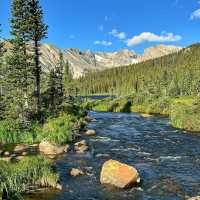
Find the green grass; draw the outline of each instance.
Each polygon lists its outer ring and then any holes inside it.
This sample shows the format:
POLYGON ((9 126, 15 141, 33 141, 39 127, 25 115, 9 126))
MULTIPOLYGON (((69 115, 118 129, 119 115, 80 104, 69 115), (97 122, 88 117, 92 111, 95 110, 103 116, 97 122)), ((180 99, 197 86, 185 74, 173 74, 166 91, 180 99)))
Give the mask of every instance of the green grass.
POLYGON ((168 115, 170 113, 171 99, 167 98, 159 98, 154 100, 150 102, 144 102, 140 104, 134 104, 131 107, 131 111, 133 112, 144 113, 151 114, 155 114, 168 115))
POLYGON ((183 104, 180 103, 173 106, 172 107, 170 117, 172 126, 178 128, 187 130, 193 132, 200 132, 200 109, 198 105, 194 105, 183 104))
POLYGON ((130 110, 131 104, 127 98, 117 98, 119 99, 105 98, 107 99, 99 100, 88 103, 88 107, 92 110, 94 111, 111 112, 130 112, 130 110))
POLYGON ((19 124, 15 122, 11 121, 0 121, 0 144, 16 144, 20 143, 29 144, 38 143, 40 142, 44 139, 46 139, 50 142, 57 144, 64 144, 72 141, 73 137, 73 129, 78 123, 79 118, 72 115, 61 113, 58 117, 52 118, 47 119, 46 123, 42 126, 38 124, 32 124, 32 125, 28 131, 21 129, 19 124))
POLYGON ((15 121, 7 120, 3 120, 5 121, 0 121, 0 142, 1 144, 16 143, 33 143, 35 138, 36 138, 37 126, 33 126, 32 125, 31 130, 27 131, 21 129, 19 123, 18 123, 15 121))
POLYGON ((200 111, 199 100, 196 100, 196 97, 188 96, 183 96, 175 98, 167 97, 150 97, 146 98, 142 95, 138 96, 127 98, 127 97, 116 99, 112 99, 110 98, 102 100, 93 101, 87 104, 91 109, 95 111, 116 112, 134 112, 139 113, 154 114, 167 115, 170 117, 171 123, 173 127, 183 129, 194 132, 200 132, 200 111), (132 105, 128 100, 132 98, 132 105))
MULTIPOLYGON (((39 187, 53 187, 55 188, 57 184, 59 176, 58 175, 54 170, 52 161, 43 157, 44 156, 36 156, 32 157, 28 157, 16 163, 9 163, 2 161, 0 161, 0 175, 1 179, 0 186, 1 190, 6 187, 11 194, 17 194, 17 195, 22 194, 28 190, 30 186, 36 185, 39 187)), ((17 199, 16 195, 12 200, 17 199)))
POLYGON ((65 144, 72 141, 73 139, 73 129, 77 121, 77 119, 71 115, 65 114, 60 114, 59 116, 55 118, 51 118, 47 120, 40 132, 38 132, 37 139, 36 139, 38 142, 43 140, 44 139, 48 140, 50 142, 57 144, 65 144))

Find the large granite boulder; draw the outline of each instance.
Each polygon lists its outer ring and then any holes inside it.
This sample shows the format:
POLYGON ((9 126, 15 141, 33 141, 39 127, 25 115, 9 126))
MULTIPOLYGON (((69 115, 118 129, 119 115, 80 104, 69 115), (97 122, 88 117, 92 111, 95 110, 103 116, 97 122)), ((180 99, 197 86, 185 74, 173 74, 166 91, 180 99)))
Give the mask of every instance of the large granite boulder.
POLYGON ((138 171, 133 167, 119 162, 114 160, 109 160, 104 163, 101 171, 100 180, 101 184, 107 184, 112 185, 116 187, 124 189, 127 188, 137 185, 140 181, 140 179, 138 171))

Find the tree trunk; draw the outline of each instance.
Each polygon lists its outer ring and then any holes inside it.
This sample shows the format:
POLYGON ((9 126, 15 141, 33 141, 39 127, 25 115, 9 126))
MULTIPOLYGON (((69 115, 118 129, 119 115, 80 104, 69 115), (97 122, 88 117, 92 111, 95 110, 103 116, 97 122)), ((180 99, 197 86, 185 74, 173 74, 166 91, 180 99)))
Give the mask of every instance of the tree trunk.
POLYGON ((39 61, 39 47, 38 42, 39 41, 35 40, 34 44, 35 56, 34 54, 35 66, 35 79, 36 89, 36 93, 37 109, 37 114, 39 118, 40 121, 42 121, 41 105, 41 94, 40 81, 41 83, 40 77, 41 69, 39 61))

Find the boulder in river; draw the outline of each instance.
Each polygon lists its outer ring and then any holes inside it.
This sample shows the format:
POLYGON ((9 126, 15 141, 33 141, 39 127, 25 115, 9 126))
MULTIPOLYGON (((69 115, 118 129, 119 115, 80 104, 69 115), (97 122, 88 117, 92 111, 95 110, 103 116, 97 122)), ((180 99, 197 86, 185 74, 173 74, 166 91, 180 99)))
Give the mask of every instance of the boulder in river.
POLYGON ((109 160, 104 163, 101 171, 100 180, 101 184, 105 184, 112 185, 116 187, 124 189, 127 188, 137 185, 140 181, 140 179, 138 171, 133 167, 119 162, 114 160, 109 160))
POLYGON ((78 176, 86 174, 81 170, 76 168, 72 168, 70 171, 70 175, 75 177, 78 176))
POLYGON ((85 133, 85 135, 90 136, 95 136, 96 135, 96 131, 91 129, 87 130, 85 133))
POLYGON ((78 153, 83 153, 89 149, 89 148, 86 141, 84 140, 81 141, 76 143, 75 144, 75 151, 78 153))
POLYGON ((69 145, 66 145, 62 146, 53 144, 47 141, 42 141, 39 145, 39 151, 45 155, 57 155, 62 154, 66 152, 68 152, 69 148, 69 145))

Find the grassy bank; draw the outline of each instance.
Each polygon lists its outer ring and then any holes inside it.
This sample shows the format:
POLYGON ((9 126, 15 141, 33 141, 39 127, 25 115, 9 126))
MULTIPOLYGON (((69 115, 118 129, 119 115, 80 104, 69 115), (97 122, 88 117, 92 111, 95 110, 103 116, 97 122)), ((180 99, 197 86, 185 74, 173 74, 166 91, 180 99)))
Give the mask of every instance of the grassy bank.
POLYGON ((94 111, 111 112, 130 112, 131 110, 131 102, 129 98, 121 98, 117 99, 107 98, 106 99, 86 102, 85 105, 87 109, 90 109, 94 111))
POLYGON ((200 112, 199 99, 196 97, 188 96, 184 96, 175 98, 165 97, 150 97, 145 99, 141 96, 134 96, 132 97, 128 97, 117 99, 109 99, 111 98, 100 100, 87 102, 87 108, 88 108, 94 111, 115 112, 131 112, 151 114, 156 114, 165 115, 169 116, 172 126, 176 128, 183 129, 193 132, 200 132, 200 112))
POLYGON ((43 139, 47 139, 50 142, 52 142, 56 144, 65 144, 72 141, 73 137, 73 130, 77 125, 80 118, 79 116, 70 115, 68 114, 62 113, 57 117, 48 118, 44 125, 40 125, 35 123, 34 122, 28 130, 21 128, 20 124, 16 121, 15 122, 6 120, 2 121, 0 121, 0 144, 5 144, 24 143, 28 144, 37 143, 41 142, 43 139))
POLYGON ((172 126, 176 127, 177 128, 183 129, 194 132, 199 133, 200 131, 200 109, 199 105, 194 103, 190 105, 182 104, 179 103, 178 105, 173 105, 171 110, 170 117, 172 126))
POLYGON ((0 174, 1 180, 0 184, 1 192, 5 187, 9 192, 10 198, 8 199, 18 200, 16 199, 21 199, 21 195, 29 190, 31 186, 46 187, 51 187, 55 188, 57 185, 58 180, 59 176, 58 175, 53 169, 53 162, 41 156, 37 156, 35 157, 28 157, 16 163, 9 163, 2 161, 0 161, 0 174))

